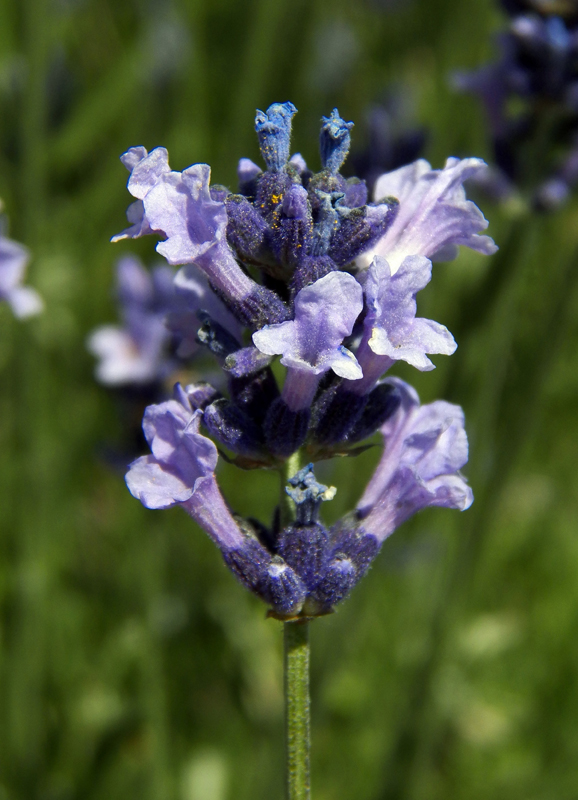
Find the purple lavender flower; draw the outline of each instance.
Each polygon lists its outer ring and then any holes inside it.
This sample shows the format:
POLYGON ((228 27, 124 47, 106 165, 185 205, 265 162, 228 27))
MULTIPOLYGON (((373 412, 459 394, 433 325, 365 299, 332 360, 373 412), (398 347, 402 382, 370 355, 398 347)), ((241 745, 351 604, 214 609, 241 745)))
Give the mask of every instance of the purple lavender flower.
POLYGON ((358 516, 366 533, 375 536, 381 543, 403 522, 416 512, 428 506, 436 505, 465 511, 473 501, 473 493, 459 472, 468 460, 468 445, 464 425, 464 416, 460 407, 440 400, 421 407, 417 394, 409 385, 398 379, 387 379, 394 383, 402 399, 396 414, 381 427, 385 448, 380 462, 357 507, 358 516))
POLYGON ((480 159, 463 159, 449 158, 442 170, 432 170, 430 164, 423 159, 382 176, 376 181, 375 198, 394 196, 399 202, 398 214, 381 239, 357 261, 360 266, 368 265, 375 254, 387 258, 394 275, 406 256, 421 255, 433 260, 451 260, 457 256, 457 245, 463 245, 487 255, 494 253, 497 249, 491 237, 479 235, 479 231, 487 229, 488 222, 475 204, 467 200, 463 186, 464 181, 484 171, 487 165, 480 159))
POLYGON ((209 535, 220 549, 227 563, 248 587, 260 595, 280 613, 289 614, 300 611, 303 603, 305 591, 300 579, 283 560, 272 555, 246 527, 242 530, 232 516, 221 495, 214 474, 218 457, 217 450, 212 441, 199 432, 202 411, 193 409, 187 391, 176 385, 175 399, 148 407, 143 422, 143 429, 153 455, 141 457, 132 463, 126 477, 128 490, 148 508, 159 509, 180 505, 209 535))
MULTIPOLYGON (((311 588, 304 609, 311 614, 322 613, 342 600, 366 572, 384 540, 401 524, 418 511, 434 505, 461 510, 467 509, 473 501, 472 491, 458 471, 467 462, 468 446, 463 423, 463 413, 460 407, 440 401, 420 407, 418 396, 409 385, 398 379, 388 378, 387 383, 397 391, 400 401, 397 410, 381 428, 385 443, 384 452, 373 476, 357 506, 356 513, 341 520, 328 532, 323 554, 319 554, 319 536, 310 537, 309 551, 305 557, 303 544, 298 558, 294 557, 293 566, 300 575, 304 573, 299 561, 321 565, 312 580, 305 581, 311 588)), ((299 512, 297 522, 290 534, 295 535, 300 523, 299 512)), ((319 496, 319 490, 309 501, 309 514, 312 500, 319 496)))
POLYGON ((229 304, 234 305, 245 322, 253 321, 253 316, 257 311, 274 321, 285 317, 284 307, 277 297, 252 281, 237 263, 226 240, 227 214, 224 203, 213 199, 209 188, 210 166, 201 164, 194 165, 181 173, 171 171, 168 165, 168 154, 164 148, 156 148, 149 155, 143 147, 129 149, 122 157, 123 163, 132 170, 128 185, 129 191, 139 200, 129 207, 128 218, 135 224, 112 239, 133 238, 156 231, 167 238, 157 246, 157 250, 172 265, 195 264, 203 270, 215 288, 228 298, 229 304), (272 307, 268 311, 259 307, 268 300, 272 307))
POLYGON ((30 258, 29 251, 22 245, 5 237, 0 233, 0 300, 7 300, 17 318, 26 318, 37 314, 43 310, 43 302, 40 296, 34 289, 22 285, 27 264, 30 258))
POLYGON ((168 266, 158 266, 150 274, 135 256, 127 256, 119 260, 117 267, 117 291, 123 326, 106 325, 96 329, 90 336, 87 343, 88 348, 99 360, 96 370, 96 378, 107 386, 142 385, 162 380, 168 376, 174 368, 167 351, 170 335, 165 323, 166 315, 176 304, 176 296, 173 284, 173 272, 168 266))
POLYGON ((118 261, 116 270, 117 294, 123 326, 109 325, 100 327, 91 334, 87 343, 88 348, 99 360, 96 370, 96 378, 107 386, 142 386, 166 380, 179 366, 178 359, 190 359, 202 348, 197 336, 201 325, 199 314, 207 314, 234 336, 240 336, 240 325, 211 289, 204 274, 192 265, 175 274, 171 267, 159 265, 149 272, 135 256, 125 256, 118 261))
POLYGON ((366 310, 363 326, 363 334, 357 353, 363 374, 362 380, 350 386, 352 391, 363 394, 371 390, 381 376, 398 360, 402 360, 422 371, 434 370, 434 365, 426 355, 435 353, 451 355, 457 346, 453 337, 446 327, 432 320, 416 317, 417 304, 415 298, 417 292, 425 287, 431 278, 431 262, 423 256, 407 256, 393 276, 388 261, 376 255, 367 273, 364 287, 366 310))
MULTIPOLYGON (((167 151, 133 148, 122 158, 131 172, 129 189, 141 205, 130 212, 134 223, 122 236, 152 233, 164 238, 156 248, 172 264, 185 264, 176 277, 168 317, 169 329, 180 337, 180 355, 189 355, 202 344, 222 368, 226 385, 199 384, 176 390, 175 399, 147 408, 143 426, 152 454, 134 461, 126 478, 131 492, 150 508, 181 506, 211 535, 235 575, 283 618, 315 616, 330 611, 365 573, 385 537, 408 516, 429 504, 466 508, 472 493, 458 473, 468 456, 461 409, 440 401, 420 408, 416 394, 404 382, 382 376, 400 359, 423 371, 434 369, 428 354, 453 354, 456 344, 444 325, 417 316, 416 294, 431 280, 431 258, 452 257, 460 243, 488 254, 496 249, 491 239, 478 233, 488 225, 478 208, 466 199, 462 181, 485 168, 479 159, 449 159, 443 170, 432 170, 424 160, 380 177, 377 192, 388 198, 368 204, 365 182, 341 176, 341 168, 349 150, 352 124, 343 120, 336 109, 321 121, 319 172, 313 173, 298 154, 290 158, 291 123, 297 109, 290 103, 278 103, 256 114, 255 125, 266 169, 244 158, 238 163, 239 194, 209 184, 210 167, 196 164, 180 173, 169 170, 167 151), (287 459, 296 453, 311 462, 347 452, 380 429, 386 440, 385 454, 356 511, 328 530, 319 519, 321 503, 331 499, 336 491, 316 482, 312 463, 288 476, 287 492, 295 506, 295 520, 288 523, 276 515, 270 526, 232 516, 216 483, 217 442, 227 460, 243 468, 287 469, 287 459), (277 355, 285 372, 281 387, 270 364, 277 355)), ((140 293, 137 316, 152 312, 140 293)))
POLYGON ((321 376, 331 369, 338 376, 352 380, 361 379, 362 372, 356 358, 341 342, 351 333, 355 322, 363 309, 361 285, 351 276, 340 272, 332 272, 301 290, 295 298, 295 316, 293 320, 264 328, 253 334, 253 341, 259 350, 268 355, 282 354, 281 363, 288 368, 283 390, 283 398, 290 409, 296 411, 310 406, 321 376))
POLYGON ((295 297, 295 319, 263 329, 253 334, 253 340, 258 349, 269 355, 282 354, 281 363, 288 368, 282 394, 270 408, 265 423, 265 439, 270 450, 277 456, 288 456, 304 443, 310 423, 310 407, 317 390, 321 376, 331 370, 343 379, 358 380, 363 376, 356 358, 341 342, 352 332, 353 326, 363 307, 361 287, 351 275, 333 271, 300 291, 295 297))

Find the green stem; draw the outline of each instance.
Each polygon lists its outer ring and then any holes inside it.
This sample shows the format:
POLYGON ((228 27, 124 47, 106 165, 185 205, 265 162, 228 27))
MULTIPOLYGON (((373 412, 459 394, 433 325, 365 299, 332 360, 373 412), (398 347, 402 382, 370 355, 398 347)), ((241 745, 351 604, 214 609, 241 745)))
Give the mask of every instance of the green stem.
POLYGON ((295 517, 295 508, 294 503, 285 491, 288 479, 292 477, 299 471, 301 463, 299 450, 287 459, 280 471, 280 506, 281 526, 284 527, 294 521, 295 517))
MULTIPOLYGON (((284 622, 284 681, 285 715, 286 769, 286 800, 310 800, 310 706, 309 683, 309 622, 305 619, 284 622)), ((285 490, 288 479, 297 473, 301 465, 300 455, 297 451, 285 463, 280 471, 280 499, 281 525, 284 527, 295 520, 295 507, 285 490)))
POLYGON ((286 760, 286 800, 310 800, 310 706, 309 683, 309 623, 305 620, 284 623, 284 669, 286 760))

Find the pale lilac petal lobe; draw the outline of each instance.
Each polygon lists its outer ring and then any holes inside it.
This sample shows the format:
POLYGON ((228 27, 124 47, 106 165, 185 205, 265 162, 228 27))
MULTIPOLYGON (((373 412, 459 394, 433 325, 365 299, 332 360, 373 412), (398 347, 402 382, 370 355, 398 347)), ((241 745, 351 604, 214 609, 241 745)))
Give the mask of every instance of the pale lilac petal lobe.
POLYGON ((426 353, 450 355, 455 352, 457 345, 454 338, 445 326, 432 320, 421 318, 415 318, 412 328, 412 339, 416 347, 422 348, 426 353))
POLYGON ((170 172, 170 168, 168 164, 168 153, 166 149, 161 147, 157 147, 143 158, 137 161, 132 169, 131 175, 128 182, 128 188, 131 194, 138 199, 143 200, 150 189, 153 188, 163 175, 170 172))
POLYGON ((360 366, 352 352, 344 347, 340 347, 333 357, 328 363, 331 369, 340 377, 350 380, 357 380, 361 379, 363 374, 360 366))
POLYGON ((165 468, 152 456, 143 456, 132 463, 126 476, 126 482, 131 494, 142 502, 144 506, 150 509, 158 509, 167 508, 186 501, 191 497, 193 490, 177 475, 170 472, 165 468))
POLYGON ((208 189, 210 174, 208 165, 198 164, 181 173, 173 172, 167 174, 148 191, 144 200, 145 212, 151 228, 163 233, 168 239, 156 248, 173 265, 191 263, 201 257, 212 247, 223 238, 227 220, 226 210, 224 204, 211 200, 208 189))
POLYGON ((151 405, 147 407, 143 421, 143 430, 154 456, 162 461, 170 458, 180 444, 183 430, 189 422, 192 415, 191 411, 175 400, 170 400, 156 405, 151 405))
POLYGON ((277 355, 284 354, 289 351, 296 337, 295 329, 297 325, 295 321, 291 320, 286 322, 270 326, 266 326, 253 334, 252 338, 255 345, 262 353, 269 355, 277 355))
POLYGON ((137 200, 129 206, 126 212, 127 219, 132 225, 112 237, 110 242, 115 243, 130 238, 139 238, 145 235, 151 234, 152 232, 145 215, 144 206, 141 200, 137 200))
POLYGON ((422 192, 427 191, 427 182, 419 183, 419 180, 431 172, 431 165, 424 159, 419 159, 410 165, 403 166, 378 178, 375 184, 374 193, 374 198, 377 202, 380 198, 391 196, 395 197, 401 202, 406 201, 408 197, 413 194, 417 183, 422 192))
POLYGON ((120 160, 127 169, 132 172, 136 165, 148 155, 146 148, 142 146, 131 147, 131 148, 121 155, 120 160))

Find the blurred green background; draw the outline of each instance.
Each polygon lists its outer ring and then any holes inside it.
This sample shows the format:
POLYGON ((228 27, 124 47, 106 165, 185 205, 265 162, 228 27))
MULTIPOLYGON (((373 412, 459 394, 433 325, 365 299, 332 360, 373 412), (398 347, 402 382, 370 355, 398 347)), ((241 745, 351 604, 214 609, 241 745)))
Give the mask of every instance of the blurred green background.
MULTIPOLYGON (((213 164, 213 181, 233 186, 238 157, 259 158, 252 124, 255 108, 290 99, 297 107, 292 148, 316 166, 319 118, 337 104, 344 118, 357 120, 353 146, 364 143, 364 109, 394 83, 414 99, 416 121, 430 129, 427 157, 439 168, 448 155, 489 157, 481 111, 473 98, 452 94, 447 77, 456 67, 475 67, 492 54, 490 34, 504 22, 491 0, 358 0, 246 0, 0 0, 0 193, 11 221, 10 236, 30 246, 34 256, 28 279, 46 299, 45 314, 23 324, 0 306, 0 800, 274 800, 283 794, 281 623, 264 619, 264 607, 232 579, 211 542, 181 511, 149 512, 133 499, 103 454, 123 439, 116 398, 95 383, 84 339, 93 327, 117 318, 112 291, 114 261, 125 251, 153 261, 154 239, 113 246, 108 238, 124 227, 126 172, 117 157, 131 145, 167 146, 174 170, 202 160, 213 164)), ((578 208, 576 201, 555 215, 515 221, 483 202, 500 253, 491 260, 466 251, 453 263, 435 266, 433 283, 420 295, 420 313, 447 324, 461 345, 451 360, 438 357, 436 372, 395 371, 417 387, 424 402, 442 397, 464 405, 472 450, 467 472, 478 499, 467 513, 428 509, 388 539, 373 569, 335 615, 315 621, 312 631, 313 789, 315 800, 551 800, 575 800, 578 784, 578 426, 576 420, 578 388, 578 208)), ((278 485, 270 474, 221 469, 225 494, 238 511, 269 518, 278 485)), ((376 448, 359 457, 324 466, 321 477, 339 487, 326 518, 331 521, 354 504, 379 454, 376 448)))

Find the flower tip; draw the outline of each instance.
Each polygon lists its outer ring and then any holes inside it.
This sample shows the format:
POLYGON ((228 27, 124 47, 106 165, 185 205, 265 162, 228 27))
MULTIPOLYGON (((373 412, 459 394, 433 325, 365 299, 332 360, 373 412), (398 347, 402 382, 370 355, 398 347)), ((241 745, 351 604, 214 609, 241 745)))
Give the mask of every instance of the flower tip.
POLYGON ((470 486, 466 484, 464 478, 463 493, 462 498, 456 504, 456 509, 460 511, 465 511, 469 509, 473 503, 474 499, 473 491, 470 486))
POLYGON ((269 170, 277 172, 283 168, 289 159, 289 151, 291 132, 291 124, 292 118, 297 111, 296 107, 290 102, 274 103, 268 107, 266 113, 257 108, 255 119, 255 130, 257 134, 262 155, 269 170))
POLYGON ((135 146, 130 148, 124 153, 120 157, 121 162, 130 173, 138 163, 147 157, 148 153, 145 147, 141 146, 135 146))
POLYGON ((322 128, 327 130, 334 138, 345 136, 346 134, 354 125, 353 121, 345 122, 340 116, 337 108, 334 107, 329 117, 322 116, 321 120, 323 124, 322 128))
POLYGON ((322 125, 320 133, 320 152, 322 165, 324 169, 328 169, 332 174, 336 174, 346 159, 350 146, 350 131, 354 124, 352 121, 348 122, 344 121, 340 116, 337 108, 334 108, 329 117, 322 116, 322 125))

